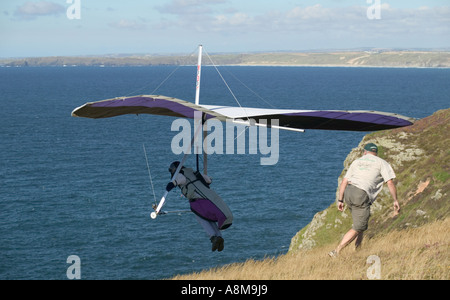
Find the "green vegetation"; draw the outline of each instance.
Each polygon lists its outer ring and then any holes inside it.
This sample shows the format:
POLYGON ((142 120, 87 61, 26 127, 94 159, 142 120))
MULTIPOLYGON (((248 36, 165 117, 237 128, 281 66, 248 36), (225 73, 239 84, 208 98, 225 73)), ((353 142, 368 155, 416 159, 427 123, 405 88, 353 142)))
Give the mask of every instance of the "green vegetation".
POLYGON ((441 171, 439 172, 435 172, 433 173, 434 177, 444 183, 450 178, 450 174, 446 171, 441 171))

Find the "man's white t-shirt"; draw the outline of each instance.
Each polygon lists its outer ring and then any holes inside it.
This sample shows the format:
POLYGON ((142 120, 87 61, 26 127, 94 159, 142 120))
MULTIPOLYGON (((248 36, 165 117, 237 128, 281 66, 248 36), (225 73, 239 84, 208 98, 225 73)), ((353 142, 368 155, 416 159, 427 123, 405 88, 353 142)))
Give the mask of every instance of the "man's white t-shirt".
POLYGON ((375 155, 367 154, 355 160, 350 166, 345 176, 349 183, 365 191, 368 195, 371 203, 375 200, 382 188, 383 183, 395 178, 395 174, 389 163, 375 155))

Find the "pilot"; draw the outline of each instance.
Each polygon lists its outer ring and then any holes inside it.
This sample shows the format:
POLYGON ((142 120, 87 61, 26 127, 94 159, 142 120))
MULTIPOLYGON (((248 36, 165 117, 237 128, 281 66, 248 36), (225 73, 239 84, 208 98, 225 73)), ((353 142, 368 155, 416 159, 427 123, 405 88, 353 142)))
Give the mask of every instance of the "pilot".
POLYGON ((192 169, 183 166, 174 179, 174 175, 180 163, 178 160, 169 165, 169 171, 171 175, 172 181, 167 184, 166 189, 169 193, 176 185, 180 188, 182 193, 189 201, 191 211, 195 214, 197 220, 204 229, 210 238, 212 246, 212 251, 222 251, 224 248, 224 240, 221 231, 231 226, 233 218, 231 211, 222 199, 209 187, 212 181, 210 177, 192 169))

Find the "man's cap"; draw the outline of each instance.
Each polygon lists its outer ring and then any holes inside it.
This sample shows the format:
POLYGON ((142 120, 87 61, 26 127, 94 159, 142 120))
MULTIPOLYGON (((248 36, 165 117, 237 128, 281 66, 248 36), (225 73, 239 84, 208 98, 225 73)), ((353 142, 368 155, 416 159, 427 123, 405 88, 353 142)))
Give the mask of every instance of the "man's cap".
POLYGON ((365 145, 364 150, 377 153, 378 151, 378 147, 373 143, 369 143, 365 145))

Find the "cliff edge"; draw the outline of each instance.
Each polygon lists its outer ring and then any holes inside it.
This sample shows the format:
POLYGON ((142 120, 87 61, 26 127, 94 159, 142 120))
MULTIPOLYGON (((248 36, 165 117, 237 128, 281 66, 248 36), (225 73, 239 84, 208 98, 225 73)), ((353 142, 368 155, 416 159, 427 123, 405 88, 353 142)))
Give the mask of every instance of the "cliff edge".
MULTIPOLYGON (((449 216, 450 208, 450 139, 450 108, 438 111, 432 115, 417 121, 413 126, 391 130, 372 133, 365 136, 357 148, 353 149, 344 161, 344 168, 338 179, 338 187, 352 161, 362 155, 363 147, 366 143, 373 142, 379 146, 379 156, 389 162, 396 173, 397 192, 402 211, 395 217, 393 213, 393 201, 385 184, 371 208, 371 216, 368 229, 365 235, 368 239, 394 231, 409 228, 415 228, 434 221, 444 219, 449 216)), ((338 211, 335 202, 330 207, 316 214, 310 223, 300 231, 292 238, 289 251, 307 250, 320 246, 339 242, 343 235, 352 226, 351 213, 346 209, 342 212, 338 211)), ((338 188, 335 193, 337 198, 338 188)))

